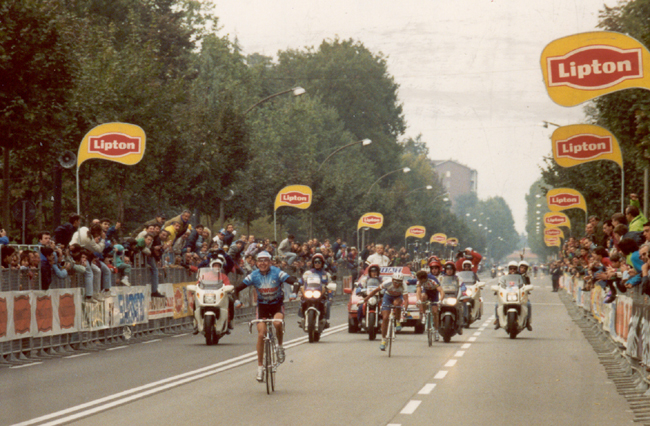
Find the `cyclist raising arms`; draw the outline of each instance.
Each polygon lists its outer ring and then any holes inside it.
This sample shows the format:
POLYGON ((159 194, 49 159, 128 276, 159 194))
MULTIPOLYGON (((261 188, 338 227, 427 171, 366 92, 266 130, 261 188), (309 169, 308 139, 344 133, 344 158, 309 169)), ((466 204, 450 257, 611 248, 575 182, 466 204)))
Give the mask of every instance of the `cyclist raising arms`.
MULTIPOLYGON (((367 302, 369 298, 373 296, 383 289, 385 291, 382 304, 382 341, 380 345, 380 350, 385 350, 386 344, 386 336, 388 327, 390 311, 394 306, 399 306, 401 301, 404 306, 404 311, 406 311, 408 304, 408 292, 404 277, 401 272, 394 273, 390 282, 385 282, 371 292, 364 298, 363 303, 367 302), (403 297, 406 293, 407 297, 403 297)), ((396 322, 396 332, 402 329, 399 321, 396 322)))
MULTIPOLYGON (((256 319, 284 319, 284 294, 282 288, 284 282, 294 285, 298 283, 297 279, 284 272, 279 268, 271 265, 271 256, 267 251, 262 251, 257 256, 257 263, 258 269, 249 274, 243 281, 234 288, 237 296, 242 289, 252 285, 256 290, 258 303, 256 319)), ((264 336, 266 332, 266 325, 258 322, 257 327, 258 331, 257 348, 258 359, 257 380, 263 382, 263 360, 264 336)), ((278 342, 277 353, 278 360, 281 364, 286 359, 283 346, 283 328, 281 322, 274 322, 278 342)))

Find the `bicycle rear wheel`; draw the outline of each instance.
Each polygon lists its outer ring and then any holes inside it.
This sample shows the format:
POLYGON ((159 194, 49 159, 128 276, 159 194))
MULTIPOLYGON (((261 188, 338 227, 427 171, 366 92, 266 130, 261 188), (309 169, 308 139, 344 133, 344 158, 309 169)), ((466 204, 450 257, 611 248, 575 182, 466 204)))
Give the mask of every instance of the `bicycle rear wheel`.
POLYGON ((391 357, 392 345, 394 339, 395 327, 395 323, 394 318, 393 318, 389 320, 388 331, 387 330, 388 343, 388 356, 391 357))
POLYGON ((265 372, 265 377, 267 393, 269 395, 272 391, 272 370, 273 366, 271 353, 272 353, 271 343, 270 340, 265 340, 264 366, 265 372))

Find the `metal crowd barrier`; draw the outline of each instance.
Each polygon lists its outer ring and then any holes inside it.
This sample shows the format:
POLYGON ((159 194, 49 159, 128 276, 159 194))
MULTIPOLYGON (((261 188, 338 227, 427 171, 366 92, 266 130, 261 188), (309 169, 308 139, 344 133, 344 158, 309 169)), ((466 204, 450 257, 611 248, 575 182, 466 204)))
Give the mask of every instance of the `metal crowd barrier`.
MULTIPOLYGON (((80 331, 42 337, 29 337, 0 342, 0 367, 33 362, 40 359, 65 356, 78 351, 95 351, 113 346, 129 344, 189 331, 192 327, 193 317, 188 316, 181 318, 168 317, 150 320, 146 323, 127 326, 120 326, 90 331, 80 331)), ((0 273, 0 292, 39 290, 38 270, 32 270, 32 277, 26 271, 3 269, 0 273)), ((195 274, 183 268, 159 268, 159 282, 175 284, 195 281, 195 274)), ((244 320, 252 318, 255 314, 255 294, 253 289, 245 289, 239 294, 244 307, 236 311, 235 320, 244 320)), ((50 289, 73 288, 84 288, 83 276, 79 273, 63 279, 53 276, 50 289)), ((151 270, 147 268, 131 268, 130 281, 132 286, 151 285, 151 270)), ((347 269, 339 267, 337 290, 333 302, 339 302, 349 299, 343 292, 343 279, 351 274, 347 269)), ((286 312, 296 312, 299 306, 299 301, 286 301, 286 312)), ((230 274, 229 278, 232 284, 240 283, 244 275, 230 274)))

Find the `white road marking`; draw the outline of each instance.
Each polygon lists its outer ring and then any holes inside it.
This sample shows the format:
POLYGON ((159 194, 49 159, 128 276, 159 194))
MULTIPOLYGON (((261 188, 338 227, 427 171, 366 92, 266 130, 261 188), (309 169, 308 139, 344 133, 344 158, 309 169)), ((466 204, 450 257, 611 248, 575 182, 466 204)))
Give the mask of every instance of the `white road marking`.
POLYGON ((448 367, 453 367, 457 362, 457 360, 452 360, 454 359, 450 360, 443 366, 448 367))
POLYGON ((432 391, 436 386, 436 384, 427 384, 417 393, 420 394, 430 394, 432 391))
POLYGON ((476 336, 480 336, 481 334, 481 332, 476 332, 472 335, 476 336))
POLYGON ((401 424, 389 424, 386 426, 401 426, 401 424))
POLYGON ((130 346, 119 346, 117 347, 106 349, 108 351, 112 351, 116 350, 125 349, 129 347, 130 346))
POLYGON ((36 365, 42 364, 44 362, 35 362, 33 363, 32 363, 20 365, 11 366, 10 369, 18 369, 22 368, 29 367, 36 365))
POLYGON ((77 354, 64 357, 66 359, 76 358, 78 357, 90 355, 90 353, 80 353, 82 354, 77 354))
POLYGON ((147 344, 151 343, 158 342, 162 341, 162 339, 155 339, 153 340, 142 342, 142 344, 147 344))
POLYGON ((443 370, 440 370, 434 377, 434 379, 442 379, 446 376, 448 372, 443 370))
MULTIPOLYGON (((189 372, 127 390, 92 401, 19 423, 13 426, 26 426, 36 424, 72 413, 79 412, 74 414, 54 420, 40 426, 52 426, 69 423, 75 420, 110 409, 114 407, 126 404, 132 401, 198 380, 257 360, 257 352, 255 351, 189 372)), ((309 337, 305 336, 284 343, 285 348, 296 346, 307 342, 309 337)), ((348 326, 347 323, 329 329, 320 336, 325 336, 346 330, 348 326)))
POLYGON ((411 400, 402 410, 400 413, 403 414, 413 414, 418 407, 421 403, 421 401, 417 400, 411 400))
POLYGON ((191 333, 184 333, 182 334, 171 336, 172 338, 176 338, 189 335, 191 333))
POLYGON ((469 337, 468 341, 473 342, 474 342, 478 339, 475 337, 469 337))
POLYGON ((487 327, 482 327, 478 329, 478 331, 482 331, 481 332, 485 330, 486 328, 487 327))
POLYGON ((454 356, 457 357, 462 357, 464 355, 465 351, 457 351, 454 356))
POLYGON ((463 344, 461 347, 462 349, 466 349, 470 348, 471 344, 469 343, 465 343, 467 344, 463 344))

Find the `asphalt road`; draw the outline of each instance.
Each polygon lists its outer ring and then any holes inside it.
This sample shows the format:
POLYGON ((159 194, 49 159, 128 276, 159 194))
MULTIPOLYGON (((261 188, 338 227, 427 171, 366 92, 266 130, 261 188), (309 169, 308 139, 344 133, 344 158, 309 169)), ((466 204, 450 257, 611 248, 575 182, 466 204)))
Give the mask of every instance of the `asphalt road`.
POLYGON ((52 359, 15 368, 0 369, 0 425, 114 424, 147 425, 207 424, 212 425, 291 425, 301 423, 313 425, 424 425, 441 424, 494 425, 499 423, 537 425, 632 425, 633 413, 608 379, 596 355, 556 294, 551 292, 549 278, 533 280, 533 332, 524 331, 513 341, 501 330, 493 330, 494 297, 487 286, 484 318, 448 344, 440 342, 428 347, 425 335, 415 335, 410 327, 397 336, 391 359, 363 334, 347 333, 345 306, 333 307, 332 327, 317 345, 306 343, 306 334, 297 328, 295 315, 287 318, 286 361, 278 370, 276 392, 269 396, 264 385, 255 381, 254 335, 249 335, 246 324, 238 324, 234 333, 224 338, 217 346, 207 347, 200 336, 182 335, 52 359))

